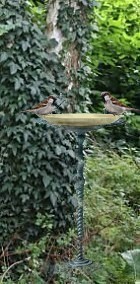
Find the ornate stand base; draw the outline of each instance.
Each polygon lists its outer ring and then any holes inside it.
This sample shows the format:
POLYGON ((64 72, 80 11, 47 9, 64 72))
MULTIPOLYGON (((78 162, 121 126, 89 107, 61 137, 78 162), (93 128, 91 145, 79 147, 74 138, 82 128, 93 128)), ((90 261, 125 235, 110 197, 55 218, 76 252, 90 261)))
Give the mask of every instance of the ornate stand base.
POLYGON ((73 268, 85 266, 93 264, 92 263, 92 261, 87 259, 76 259, 74 260, 69 262, 68 265, 68 266, 73 268))
POLYGON ((77 232, 78 236, 77 241, 77 252, 78 250, 77 258, 69 262, 68 265, 70 268, 83 267, 92 264, 92 260, 84 259, 83 248, 84 229, 83 218, 83 210, 84 188, 84 162, 83 145, 85 138, 86 132, 96 130, 104 126, 120 125, 124 122, 119 115, 105 114, 90 114, 84 113, 73 114, 59 114, 41 115, 40 117, 47 120, 50 123, 54 125, 61 126, 69 131, 77 132, 77 142, 78 146, 77 153, 77 178, 75 186, 77 197, 78 204, 77 209, 77 232))

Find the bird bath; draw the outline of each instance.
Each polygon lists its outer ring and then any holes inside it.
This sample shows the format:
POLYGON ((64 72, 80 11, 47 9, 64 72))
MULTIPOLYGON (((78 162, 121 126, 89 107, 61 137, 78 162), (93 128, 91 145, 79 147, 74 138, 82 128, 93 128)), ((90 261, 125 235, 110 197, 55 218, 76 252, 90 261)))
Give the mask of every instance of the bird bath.
POLYGON ((70 113, 68 114, 56 114, 44 115, 40 115, 40 118, 46 120, 50 124, 56 126, 60 126, 70 131, 76 132, 77 136, 78 149, 77 154, 78 159, 77 174, 76 191, 78 203, 77 214, 77 232, 78 236, 77 243, 77 249, 78 251, 77 258, 68 263, 73 268, 77 267, 81 267, 87 265, 92 264, 92 261, 84 258, 83 251, 83 239, 84 235, 83 214, 83 209, 84 187, 84 177, 83 173, 84 169, 84 164, 83 145, 85 138, 86 132, 96 130, 104 126, 115 126, 122 124, 122 116, 109 114, 98 114, 76 113, 70 113))
POLYGON ((116 122, 117 121, 122 117, 118 115, 106 114, 99 114, 79 113, 69 113, 67 114, 54 114, 44 115, 40 115, 40 118, 44 119, 51 124, 66 127, 64 128, 79 130, 81 129, 82 130, 89 128, 91 130, 95 128, 96 127, 102 126, 109 125, 116 122))

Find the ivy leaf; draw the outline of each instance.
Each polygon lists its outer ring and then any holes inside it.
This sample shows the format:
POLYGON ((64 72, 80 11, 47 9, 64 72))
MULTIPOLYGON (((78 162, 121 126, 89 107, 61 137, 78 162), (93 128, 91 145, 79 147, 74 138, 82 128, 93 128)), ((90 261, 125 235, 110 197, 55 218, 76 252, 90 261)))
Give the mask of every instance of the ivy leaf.
POLYGON ((5 52, 2 52, 0 58, 0 62, 3 62, 7 60, 8 56, 9 55, 5 52))
POLYGON ((20 81, 17 77, 15 80, 15 85, 14 86, 15 90, 19 90, 21 85, 20 82, 20 81))
POLYGON ((48 174, 44 172, 43 175, 43 182, 45 187, 47 187, 50 183, 52 179, 51 177, 47 175, 48 174))
POLYGON ((38 92, 37 91, 35 87, 33 86, 30 87, 31 91, 31 94, 34 95, 38 92))
POLYGON ((74 151, 70 149, 69 151, 68 149, 68 154, 73 158, 75 158, 75 152, 74 151))
POLYGON ((62 152, 61 149, 60 145, 57 145, 56 148, 56 153, 58 156, 61 155, 62 152))
POLYGON ((13 144, 12 151, 14 156, 16 156, 17 152, 17 147, 14 145, 13 144))
POLYGON ((85 6, 89 5, 88 4, 87 0, 81 0, 80 2, 85 6))
POLYGON ((8 25, 0 25, 0 36, 1 36, 6 33, 8 32, 8 27, 7 29, 8 25))
POLYGON ((22 41, 21 46, 22 44, 22 50, 25 51, 28 49, 29 46, 30 48, 30 44, 26 41, 22 41))
POLYGON ((12 62, 11 64, 10 62, 10 74, 12 75, 16 73, 18 69, 19 66, 16 64, 12 62))
POLYGON ((56 206, 57 198, 57 197, 54 192, 51 192, 50 194, 50 198, 51 202, 54 207, 56 206))

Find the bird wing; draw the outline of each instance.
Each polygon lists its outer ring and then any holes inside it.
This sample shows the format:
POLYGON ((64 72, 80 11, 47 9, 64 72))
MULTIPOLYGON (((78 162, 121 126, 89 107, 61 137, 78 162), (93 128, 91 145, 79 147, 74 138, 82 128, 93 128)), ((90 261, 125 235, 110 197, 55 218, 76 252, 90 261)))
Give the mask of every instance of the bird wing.
POLYGON ((111 95, 111 100, 114 105, 117 105, 123 107, 128 107, 122 103, 114 97, 112 96, 111 95))
POLYGON ((33 107, 32 109, 37 109, 43 107, 45 107, 48 102, 48 98, 44 100, 38 104, 33 107))

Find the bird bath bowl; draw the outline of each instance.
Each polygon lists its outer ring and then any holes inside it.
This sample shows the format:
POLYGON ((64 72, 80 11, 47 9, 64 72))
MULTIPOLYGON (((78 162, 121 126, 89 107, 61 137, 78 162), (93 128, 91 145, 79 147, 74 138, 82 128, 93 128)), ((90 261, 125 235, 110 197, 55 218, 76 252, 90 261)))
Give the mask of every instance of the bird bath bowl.
POLYGON ((67 114, 56 114, 44 115, 40 115, 41 118, 47 120, 48 123, 55 125, 62 126, 66 128, 72 128, 76 130, 83 129, 87 129, 87 128, 91 129, 98 126, 103 126, 111 124, 116 122, 122 117, 118 115, 106 114, 98 114, 80 113, 69 113, 67 114))
POLYGON ((78 253, 77 258, 69 262, 69 264, 72 268, 81 267, 92 264, 92 261, 84 258, 83 253, 83 239, 84 235, 83 214, 83 209, 84 187, 84 173, 83 175, 84 167, 84 163, 83 146, 85 135, 87 131, 93 131, 98 129, 104 126, 116 126, 122 124, 123 120, 122 121, 122 116, 109 114, 99 114, 77 113, 70 113, 68 114, 56 114, 44 115, 40 115, 40 118, 44 120, 50 124, 58 127, 59 126, 68 130, 76 132, 77 136, 78 149, 77 153, 78 163, 77 168, 77 172, 76 191, 78 204, 77 213, 77 232, 78 236, 77 243, 77 247, 78 253))

